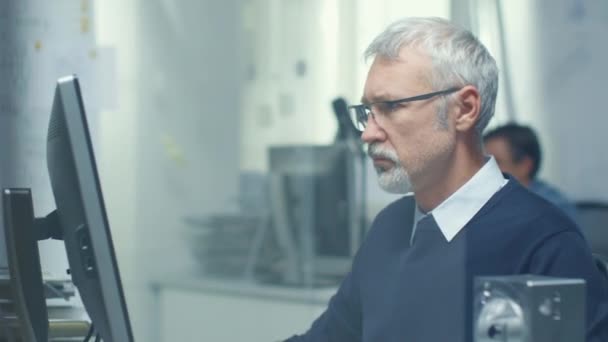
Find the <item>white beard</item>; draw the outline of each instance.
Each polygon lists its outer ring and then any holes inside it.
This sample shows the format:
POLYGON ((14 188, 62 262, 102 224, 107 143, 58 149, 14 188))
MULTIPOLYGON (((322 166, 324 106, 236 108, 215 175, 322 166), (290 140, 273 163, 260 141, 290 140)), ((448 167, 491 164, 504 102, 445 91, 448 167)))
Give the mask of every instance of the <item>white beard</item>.
POLYGON ((411 181, 405 169, 401 163, 395 151, 390 149, 385 149, 374 143, 369 145, 368 154, 371 157, 379 157, 393 161, 394 166, 388 169, 385 169, 381 167, 375 167, 378 177, 379 186, 387 192, 397 194, 404 194, 411 191, 411 181))

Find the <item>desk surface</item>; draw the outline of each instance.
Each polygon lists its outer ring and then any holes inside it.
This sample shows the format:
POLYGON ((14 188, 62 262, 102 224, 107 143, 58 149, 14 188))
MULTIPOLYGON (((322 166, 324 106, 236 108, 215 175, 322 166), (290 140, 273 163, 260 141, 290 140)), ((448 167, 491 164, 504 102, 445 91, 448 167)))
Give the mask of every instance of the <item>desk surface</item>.
POLYGON ((325 287, 307 287, 285 286, 274 284, 265 284, 243 279, 216 278, 182 274, 159 277, 152 281, 151 285, 155 291, 160 291, 170 289, 188 291, 198 291, 208 293, 213 293, 223 295, 238 296, 261 299, 305 303, 316 305, 320 304, 325 305, 337 290, 337 286, 325 287))

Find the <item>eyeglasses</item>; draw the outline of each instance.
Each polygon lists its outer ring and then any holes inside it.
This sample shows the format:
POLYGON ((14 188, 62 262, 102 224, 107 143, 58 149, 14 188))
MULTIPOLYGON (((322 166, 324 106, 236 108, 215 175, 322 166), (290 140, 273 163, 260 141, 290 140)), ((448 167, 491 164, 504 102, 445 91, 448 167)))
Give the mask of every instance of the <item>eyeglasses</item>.
POLYGON ((361 132, 365 130, 370 114, 375 120, 377 115, 385 115, 395 111, 399 106, 397 105, 404 103, 429 99, 436 96, 446 95, 457 91, 461 89, 461 87, 453 87, 448 89, 401 99, 388 101, 380 101, 367 104, 363 104, 348 106, 350 119, 357 130, 361 132))

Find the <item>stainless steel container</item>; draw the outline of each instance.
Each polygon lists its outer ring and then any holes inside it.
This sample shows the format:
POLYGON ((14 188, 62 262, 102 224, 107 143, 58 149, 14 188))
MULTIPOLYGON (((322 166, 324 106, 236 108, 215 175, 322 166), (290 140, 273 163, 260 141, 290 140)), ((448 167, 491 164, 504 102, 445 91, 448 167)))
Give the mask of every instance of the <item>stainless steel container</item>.
POLYGON ((528 275, 517 275, 514 276, 476 277, 474 288, 474 307, 473 326, 474 342, 583 342, 585 337, 585 281, 581 279, 570 279, 528 275))

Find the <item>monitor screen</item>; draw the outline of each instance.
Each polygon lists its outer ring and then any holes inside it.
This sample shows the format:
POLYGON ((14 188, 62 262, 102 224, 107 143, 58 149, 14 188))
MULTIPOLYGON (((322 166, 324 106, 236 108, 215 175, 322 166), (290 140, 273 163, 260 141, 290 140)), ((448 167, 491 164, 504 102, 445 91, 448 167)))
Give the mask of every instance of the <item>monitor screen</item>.
POLYGON ((64 241, 73 282, 77 286, 84 305, 96 331, 105 342, 124 342, 133 341, 129 319, 102 194, 78 80, 74 75, 58 79, 47 135, 47 165, 56 206, 59 227, 64 241))

